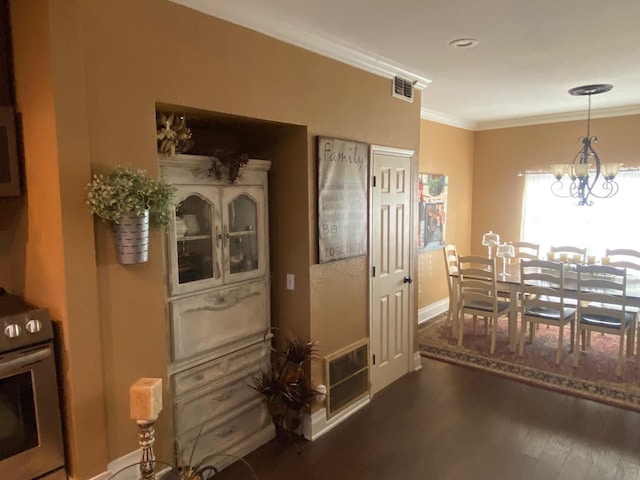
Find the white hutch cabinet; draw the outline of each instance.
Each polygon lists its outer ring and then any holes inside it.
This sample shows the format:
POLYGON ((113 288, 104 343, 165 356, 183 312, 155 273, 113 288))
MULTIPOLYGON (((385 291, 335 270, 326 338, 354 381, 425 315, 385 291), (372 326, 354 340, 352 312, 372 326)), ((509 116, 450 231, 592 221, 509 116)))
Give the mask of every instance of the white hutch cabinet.
POLYGON ((193 464, 206 458, 206 463, 221 467, 234 461, 223 454, 242 456, 274 437, 273 424, 260 395, 250 387, 262 368, 268 368, 270 349, 270 299, 267 200, 267 174, 271 162, 251 159, 239 180, 232 184, 225 178, 217 180, 209 175, 211 159, 205 156, 178 155, 159 159, 164 179, 176 187, 176 206, 167 239, 168 260, 167 307, 170 355, 169 374, 173 404, 173 426, 177 455, 188 459, 195 443, 193 464))

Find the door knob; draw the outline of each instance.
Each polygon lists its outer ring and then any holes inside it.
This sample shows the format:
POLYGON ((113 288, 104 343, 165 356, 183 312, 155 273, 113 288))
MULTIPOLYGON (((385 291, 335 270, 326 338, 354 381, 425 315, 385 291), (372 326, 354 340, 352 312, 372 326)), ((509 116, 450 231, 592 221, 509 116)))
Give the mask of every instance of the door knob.
POLYGON ((405 276, 403 280, 404 284, 405 283, 411 284, 413 280, 412 279, 410 276, 405 276))

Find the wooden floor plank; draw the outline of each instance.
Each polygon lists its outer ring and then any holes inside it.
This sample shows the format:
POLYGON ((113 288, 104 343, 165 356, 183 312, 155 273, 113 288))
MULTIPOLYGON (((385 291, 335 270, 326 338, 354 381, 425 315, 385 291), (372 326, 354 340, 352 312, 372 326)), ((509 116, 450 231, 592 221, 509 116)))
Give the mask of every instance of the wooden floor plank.
MULTIPOLYGON (((640 417, 637 413, 534 387, 475 370, 431 360, 423 359, 423 370, 405 376, 374 397, 370 404, 315 441, 306 443, 301 454, 289 446, 272 441, 246 457, 260 480, 306 479, 319 480, 365 479, 369 480, 484 479, 552 480, 559 479, 638 480, 640 471, 640 417)), ((237 463, 216 476, 216 480, 248 480, 254 478, 245 466, 237 463)))

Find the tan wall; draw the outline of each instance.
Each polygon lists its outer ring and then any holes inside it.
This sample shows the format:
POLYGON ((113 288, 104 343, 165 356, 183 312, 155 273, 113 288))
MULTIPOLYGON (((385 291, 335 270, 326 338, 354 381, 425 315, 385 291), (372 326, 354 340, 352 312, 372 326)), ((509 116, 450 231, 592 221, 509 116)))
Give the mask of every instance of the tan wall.
MULTIPOLYGON (((445 243, 455 243, 460 253, 468 253, 470 248, 470 237, 472 206, 471 198, 472 194, 474 132, 428 121, 422 119, 420 138, 420 173, 432 173, 448 175, 448 189, 445 234, 445 243)), ((418 254, 419 279, 418 284, 418 309, 425 307, 448 296, 442 249, 418 254)))
MULTIPOLYGON (((473 219, 471 237, 471 251, 485 255, 486 251, 481 245, 482 234, 489 230, 499 233, 502 241, 515 241, 519 239, 521 219, 521 208, 524 178, 517 175, 520 171, 549 169, 549 165, 556 163, 570 163, 580 146, 577 139, 586 133, 586 120, 475 132, 473 191, 473 219)), ((635 138, 640 128, 640 115, 595 119, 591 121, 591 133, 596 135, 600 141, 594 147, 603 162, 623 162, 627 167, 640 165, 635 138)))
MULTIPOLYGON (((138 377, 166 377, 167 357, 163 240, 161 232, 151 234, 149 262, 140 266, 117 265, 109 226, 94 221, 84 207, 83 191, 91 169, 127 165, 147 169, 153 176, 158 170, 155 140, 155 106, 157 102, 307 126, 306 156, 274 154, 271 182, 279 190, 270 192, 279 225, 270 224, 278 262, 273 285, 282 322, 320 342, 322 356, 367 336, 367 270, 364 258, 315 267, 315 135, 326 135, 415 150, 419 144, 419 94, 413 105, 390 97, 389 81, 165 1, 153 0, 98 2, 91 0, 41 0, 32 2, 12 1, 14 19, 22 42, 16 47, 22 62, 20 106, 31 133, 25 132, 28 194, 28 205, 18 202, 12 215, 27 233, 13 226, 0 243, 3 268, 8 250, 27 252, 13 269, 26 278, 24 291, 37 303, 50 308, 64 330, 66 424, 69 431, 70 467, 74 478, 82 480, 104 471, 106 462, 137 449, 135 424, 129 419, 128 388, 138 377), (284 272, 296 273, 296 291, 284 291, 284 272)), ((168 459, 170 442, 166 418, 171 408, 165 396, 165 411, 157 427, 157 457, 168 459)), ((274 148, 277 152, 299 152, 306 140, 295 137, 294 146, 274 148)))
POLYGON ((107 461, 106 438, 106 424, 101 338, 97 306, 97 286, 92 223, 87 215, 83 200, 84 185, 89 175, 89 151, 81 24, 77 7, 73 2, 57 2, 51 5, 44 0, 11 3, 14 45, 17 109, 22 115, 25 164, 27 183, 25 207, 18 216, 24 218, 18 228, 16 238, 26 240, 23 247, 19 241, 13 249, 22 253, 11 260, 22 265, 24 283, 16 286, 16 293, 21 293, 34 304, 47 307, 62 334, 59 342, 64 393, 66 397, 66 439, 68 458, 76 471, 90 471, 107 461))

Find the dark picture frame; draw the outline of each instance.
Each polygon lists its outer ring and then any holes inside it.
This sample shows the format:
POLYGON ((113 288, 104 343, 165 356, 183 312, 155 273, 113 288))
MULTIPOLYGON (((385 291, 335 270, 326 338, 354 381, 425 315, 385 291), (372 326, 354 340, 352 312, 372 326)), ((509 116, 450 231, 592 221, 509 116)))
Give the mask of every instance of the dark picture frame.
POLYGON ((19 161, 17 145, 16 126, 16 121, 14 108, 9 106, 0 106, 0 197, 4 197, 19 196, 21 193, 20 182, 19 161))

